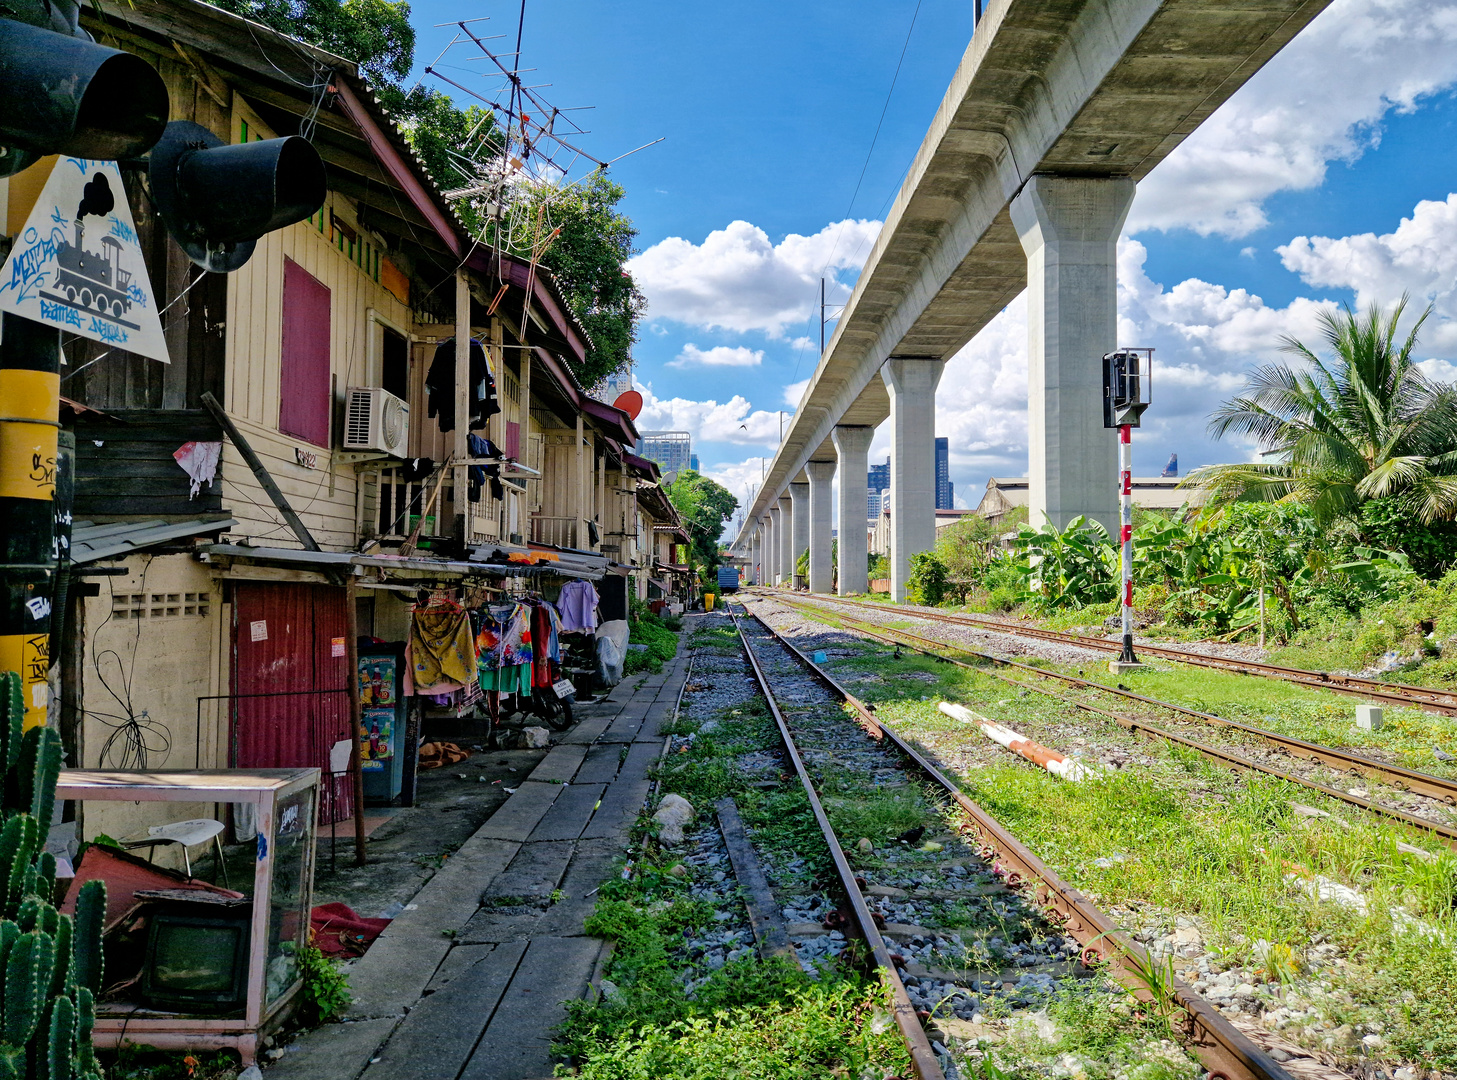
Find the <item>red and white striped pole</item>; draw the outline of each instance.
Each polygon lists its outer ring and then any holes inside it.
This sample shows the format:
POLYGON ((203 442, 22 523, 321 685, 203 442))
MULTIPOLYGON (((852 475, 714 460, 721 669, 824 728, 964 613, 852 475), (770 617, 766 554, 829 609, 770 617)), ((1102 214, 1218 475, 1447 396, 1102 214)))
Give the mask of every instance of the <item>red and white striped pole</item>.
POLYGON ((1120 457, 1120 481, 1121 525, 1120 530, 1122 593, 1122 653, 1119 664, 1139 664, 1133 650, 1132 511, 1132 486, 1131 425, 1124 424, 1119 427, 1120 457))

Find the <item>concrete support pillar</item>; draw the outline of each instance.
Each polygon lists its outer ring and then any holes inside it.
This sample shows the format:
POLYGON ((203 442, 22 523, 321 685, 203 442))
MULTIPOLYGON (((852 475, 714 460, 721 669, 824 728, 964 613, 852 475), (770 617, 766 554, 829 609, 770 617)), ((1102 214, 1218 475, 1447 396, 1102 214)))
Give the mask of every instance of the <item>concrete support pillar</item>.
POLYGON ((1102 426, 1102 356, 1117 346, 1116 243, 1137 185, 1127 178, 1081 178, 1040 175, 1032 177, 1011 204, 1011 216, 1028 259, 1029 523, 1040 528, 1045 517, 1060 529, 1080 513, 1100 521, 1115 535, 1119 528, 1116 433, 1102 426))
POLYGON ((809 523, 810 517, 809 492, 810 485, 806 482, 796 482, 789 485, 792 503, 792 551, 789 571, 794 587, 806 585, 806 578, 797 572, 798 558, 807 551, 810 545, 809 523))
POLYGON ((776 503, 769 511, 769 522, 768 541, 765 559, 766 575, 766 584, 771 586, 776 584, 776 578, 780 571, 782 520, 781 510, 776 503))
POLYGON ((779 573, 784 584, 792 587, 794 570, 793 545, 793 498, 787 491, 779 500, 780 514, 779 545, 779 573))
POLYGON ((808 588, 811 593, 829 594, 833 588, 832 534, 832 481, 836 467, 836 463, 811 461, 805 466, 809 477, 809 549, 808 588))
POLYGON ((867 566, 868 561, 867 523, 868 519, 867 460, 875 429, 867 426, 836 426, 831 433, 837 451, 838 525, 838 595, 865 594, 868 590, 867 566))
POLYGON ((891 546, 890 559, 892 600, 904 602, 911 555, 935 548, 935 478, 934 455, 935 421, 935 392, 945 363, 940 360, 891 357, 880 370, 890 396, 891 445, 891 546))
POLYGON ((749 544, 749 566, 746 578, 750 584, 759 584, 758 574, 760 563, 762 528, 755 528, 751 536, 749 544))

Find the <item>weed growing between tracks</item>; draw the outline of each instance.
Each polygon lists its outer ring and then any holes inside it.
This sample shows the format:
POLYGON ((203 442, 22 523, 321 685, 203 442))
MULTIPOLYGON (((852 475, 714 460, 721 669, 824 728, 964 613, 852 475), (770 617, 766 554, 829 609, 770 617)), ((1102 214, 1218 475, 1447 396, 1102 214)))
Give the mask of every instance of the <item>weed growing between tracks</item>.
POLYGON ((761 960, 751 944, 714 959, 704 945, 719 929, 743 924, 743 905, 732 876, 695 857, 704 838, 714 839, 714 801, 731 795, 759 853, 773 863, 776 890, 789 895, 810 892, 832 867, 800 784, 781 775, 777 730, 762 699, 748 690, 745 672, 733 670, 739 650, 737 634, 710 625, 692 637, 698 655, 681 716, 671 730, 674 750, 657 772, 664 791, 687 797, 699 815, 687 845, 673 851, 659 845, 649 818, 641 819, 628 875, 603 884, 586 930, 615 944, 600 1001, 572 1003, 556 1047, 576 1063, 558 1071, 599 1080, 714 1080, 726 1076, 768 1080, 790 1077, 844 1077, 910 1075, 910 1061, 890 1014, 888 991, 865 977, 850 956, 823 961, 813 977, 791 957, 761 960), (745 690, 730 707, 702 708, 693 701, 732 697, 738 685, 745 690))
MULTIPOLYGON (((1278 779, 1228 772, 1183 747, 1145 742, 1136 765, 1076 785, 987 751, 962 768, 964 790, 1048 862, 1049 866, 1104 906, 1123 906, 1122 918, 1131 924, 1148 924, 1141 936, 1152 943, 1163 939, 1169 912, 1193 917, 1216 960, 1208 971, 1176 957, 1176 971, 1203 993, 1219 971, 1235 971, 1254 991, 1244 1012, 1271 1018, 1270 1026, 1298 1045, 1349 1052, 1366 1033, 1379 1036, 1374 1046, 1408 1059, 1457 1066, 1457 922, 1453 910, 1457 857, 1448 853, 1429 863, 1397 853, 1395 842, 1420 840, 1410 829, 1371 817, 1278 779), (1317 900, 1316 876, 1355 889, 1366 912, 1332 898, 1317 900), (1291 806, 1314 803, 1331 817, 1305 818, 1291 806), (1269 960, 1274 954, 1289 957, 1285 972, 1269 960)), ((1093 724, 1035 696, 986 700, 1007 689, 994 684, 981 687, 981 708, 1024 732, 1069 749, 1071 729, 1097 735, 1093 724)), ((886 701, 878 713, 899 731, 946 757, 960 758, 968 731, 919 701, 886 701)), ((977 705, 977 687, 962 685, 959 697, 977 705)))
MULTIPOLYGON (((878 705, 878 716, 938 758, 947 774, 963 774, 965 790, 1073 884, 1090 894, 1231 1017, 1272 1031, 1290 1042, 1347 1058, 1457 1067, 1457 857, 1423 834, 1274 778, 1227 772, 1188 750, 1162 742, 1138 741, 1103 721, 985 675, 905 652, 898 661, 884 645, 820 640, 812 646, 830 651, 829 666, 857 695, 878 705), (1108 771, 1092 783, 1068 784, 1013 758, 935 710, 934 701, 944 695, 1108 771), (1442 853, 1428 863, 1397 851, 1397 840, 1442 853), (1322 881, 1352 890, 1339 896, 1322 881), (1310 817, 1306 805, 1328 816, 1310 817)), ((1350 706, 1330 704, 1302 689, 1243 677, 1182 669, 1123 677, 1136 690, 1274 728, 1267 716, 1279 706, 1305 726, 1290 733, 1325 742, 1350 725, 1350 706)), ((1392 743, 1418 739, 1387 716, 1392 743)), ((1450 722, 1412 712, 1419 724, 1450 722)))

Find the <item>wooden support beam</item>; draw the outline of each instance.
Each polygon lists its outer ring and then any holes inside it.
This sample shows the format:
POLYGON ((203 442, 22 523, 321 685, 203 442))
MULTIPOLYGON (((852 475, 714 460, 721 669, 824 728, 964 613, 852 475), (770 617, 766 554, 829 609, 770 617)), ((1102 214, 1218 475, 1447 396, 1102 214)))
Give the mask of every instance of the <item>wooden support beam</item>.
POLYGON ((321 549, 298 515, 293 509, 259 457, 211 392, 204 392, 201 397, 202 403, 214 417, 237 449, 294 534, 306 550, 317 552, 321 549))

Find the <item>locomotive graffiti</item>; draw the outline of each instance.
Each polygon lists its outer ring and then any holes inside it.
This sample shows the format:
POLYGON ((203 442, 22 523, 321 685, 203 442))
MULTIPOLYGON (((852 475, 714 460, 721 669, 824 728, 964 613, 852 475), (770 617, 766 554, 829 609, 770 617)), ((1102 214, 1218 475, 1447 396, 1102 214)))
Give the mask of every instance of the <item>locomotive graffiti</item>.
POLYGON ((123 246, 113 235, 103 235, 100 239, 101 253, 86 250, 83 244, 85 229, 81 219, 74 222, 74 243, 60 242, 56 255, 56 273, 52 293, 41 293, 48 299, 65 302, 84 311, 130 326, 122 317, 130 311, 132 300, 130 293, 131 273, 120 265, 123 246))

